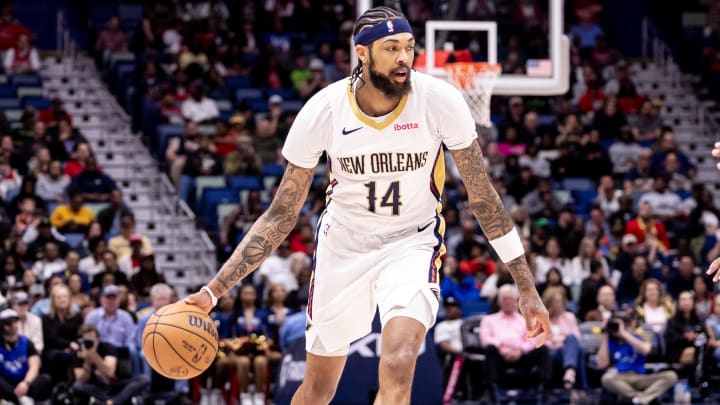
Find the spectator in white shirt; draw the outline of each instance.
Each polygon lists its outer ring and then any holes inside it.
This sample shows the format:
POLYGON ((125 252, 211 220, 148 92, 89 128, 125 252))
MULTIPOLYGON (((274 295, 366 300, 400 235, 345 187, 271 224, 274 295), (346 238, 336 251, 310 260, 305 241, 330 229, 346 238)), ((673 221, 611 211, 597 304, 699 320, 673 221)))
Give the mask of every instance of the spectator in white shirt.
POLYGON ((609 148, 608 152, 613 165, 613 172, 617 174, 625 172, 634 166, 634 162, 640 154, 643 148, 635 141, 632 131, 629 127, 626 126, 621 128, 619 141, 612 144, 609 148))
POLYGON ((286 291, 290 292, 298 289, 297 279, 291 270, 291 257, 290 242, 286 239, 280 245, 274 255, 270 256, 267 260, 263 262, 258 271, 258 277, 254 280, 258 285, 260 281, 267 286, 275 284, 279 284, 284 286, 286 291))
POLYGON ((41 66, 37 50, 30 46, 29 39, 26 35, 21 35, 18 39, 16 47, 8 49, 4 56, 4 63, 5 73, 10 74, 33 74, 39 70, 41 66))
POLYGON ((571 271, 571 262, 567 259, 560 256, 560 245, 556 237, 552 237, 546 242, 545 251, 543 254, 537 256, 536 261, 536 283, 542 283, 546 282, 546 277, 549 270, 554 267, 560 270, 564 283, 566 278, 571 279, 570 275, 571 271))
POLYGON ((43 173, 39 173, 36 188, 36 194, 47 202, 53 202, 62 203, 64 200, 65 190, 70 182, 69 176, 63 174, 62 163, 59 161, 55 160, 50 163, 49 169, 47 174, 43 173))
POLYGON ((549 178, 551 174, 550 163, 543 157, 539 156, 539 147, 537 144, 533 144, 527 147, 526 154, 521 156, 519 160, 519 165, 522 167, 530 167, 535 175, 542 178, 549 178))
POLYGON ((42 282, 48 279, 55 273, 64 271, 66 267, 66 263, 59 255, 59 247, 53 242, 47 242, 44 247, 43 252, 43 259, 36 262, 32 267, 32 271, 42 282))
POLYGON ((595 201, 599 204, 600 208, 605 216, 608 217, 620 209, 620 199, 623 195, 622 190, 616 189, 612 177, 606 175, 600 178, 598 190, 598 195, 595 201))
POLYGON ((105 271, 105 265, 102 257, 105 250, 107 250, 107 245, 102 236, 91 238, 88 242, 88 250, 90 254, 86 257, 80 260, 79 267, 80 271, 88 274, 91 279, 97 274, 105 271))
POLYGON ((184 101, 181 108, 183 117, 188 120, 192 121, 196 123, 200 123, 216 119, 219 117, 219 111, 215 101, 205 96, 205 91, 204 86, 200 83, 196 82, 190 88, 191 97, 184 101))
POLYGON ((30 307, 30 302, 28 294, 22 290, 14 293, 11 299, 12 309, 16 311, 19 317, 20 327, 19 333, 27 337, 32 341, 39 353, 42 353, 44 346, 42 323, 41 318, 29 311, 30 307))
POLYGON ((666 176, 661 174, 655 174, 653 184, 653 190, 644 194, 640 199, 639 204, 648 203, 653 208, 653 212, 663 220, 671 219, 679 215, 683 214, 682 210, 680 197, 669 189, 666 176))

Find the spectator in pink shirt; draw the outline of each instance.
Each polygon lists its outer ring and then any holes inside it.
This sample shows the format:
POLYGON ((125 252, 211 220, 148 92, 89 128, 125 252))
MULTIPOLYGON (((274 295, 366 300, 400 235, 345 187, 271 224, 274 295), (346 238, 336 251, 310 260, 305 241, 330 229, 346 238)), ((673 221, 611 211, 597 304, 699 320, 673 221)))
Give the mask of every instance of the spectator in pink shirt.
POLYGON ((584 357, 580 342, 580 334, 575 314, 566 310, 567 297, 564 289, 557 287, 550 287, 543 293, 543 300, 550 313, 551 337, 544 343, 550 351, 550 357, 553 364, 553 371, 561 368, 564 372, 562 381, 564 388, 568 390, 573 389, 582 390, 587 387, 585 372, 584 357))
MULTIPOLYGON (((486 354, 487 374, 488 383, 494 385, 508 367, 528 370, 535 366, 540 366, 540 370, 550 370, 551 366, 549 351, 546 346, 536 347, 536 339, 526 339, 527 334, 525 321, 518 311, 517 303, 519 295, 516 285, 506 284, 499 288, 498 295, 499 312, 488 315, 483 318, 480 328, 480 338, 486 354)), ((547 385, 550 376, 550 372, 541 372, 540 376, 542 385, 547 385)))

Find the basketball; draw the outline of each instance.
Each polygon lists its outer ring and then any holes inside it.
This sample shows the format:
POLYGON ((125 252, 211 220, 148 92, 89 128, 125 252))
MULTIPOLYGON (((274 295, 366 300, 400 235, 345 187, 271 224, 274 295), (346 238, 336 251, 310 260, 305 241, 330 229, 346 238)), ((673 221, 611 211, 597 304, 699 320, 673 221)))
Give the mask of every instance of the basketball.
POLYGON ((154 370, 166 377, 173 379, 187 379, 195 377, 207 369, 214 361, 218 347, 218 333, 214 322, 210 316, 194 305, 189 305, 182 301, 165 306, 157 310, 149 319, 143 331, 142 344, 146 360, 154 370))

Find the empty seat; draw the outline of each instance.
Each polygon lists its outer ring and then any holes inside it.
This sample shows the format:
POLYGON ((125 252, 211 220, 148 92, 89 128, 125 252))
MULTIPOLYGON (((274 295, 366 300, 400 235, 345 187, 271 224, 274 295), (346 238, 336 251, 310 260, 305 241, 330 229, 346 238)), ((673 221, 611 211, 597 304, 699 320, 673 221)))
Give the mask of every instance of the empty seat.
POLYGON ((264 95, 262 89, 254 88, 240 88, 235 91, 235 101, 238 103, 244 101, 248 101, 254 99, 264 99, 264 95))
POLYGON ((41 76, 37 75, 14 75, 10 78, 12 83, 15 87, 26 86, 34 86, 32 87, 42 86, 42 80, 41 76))
MULTIPOLYGON (((21 104, 19 100, 13 98, 10 98, 6 99, 0 99, 0 109, 7 110, 8 109, 19 109, 21 108, 21 104)), ((7 111, 6 111, 6 115, 7 115, 7 111)), ((8 119, 10 119, 9 116, 8 119)))
POLYGON ((255 176, 231 176, 233 177, 228 177, 227 182, 229 188, 236 190, 263 190, 264 188, 261 181, 259 177, 255 176))

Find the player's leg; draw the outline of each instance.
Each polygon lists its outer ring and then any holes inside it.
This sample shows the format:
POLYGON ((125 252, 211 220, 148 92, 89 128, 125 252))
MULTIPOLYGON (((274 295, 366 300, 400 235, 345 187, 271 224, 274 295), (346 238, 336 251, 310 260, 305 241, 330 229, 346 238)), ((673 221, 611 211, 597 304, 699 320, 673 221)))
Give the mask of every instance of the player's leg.
POLYGON ((426 331, 425 325, 413 318, 399 316, 390 319, 383 329, 382 338, 381 355, 379 369, 379 391, 374 405, 409 404, 413 378, 418 354, 425 337, 426 331))
POLYGON ((306 348, 307 356, 304 380, 291 400, 291 405, 326 405, 332 400, 342 373, 351 342, 370 333, 376 306, 372 292, 373 272, 369 270, 378 260, 374 255, 359 247, 367 237, 358 235, 345 226, 337 222, 328 214, 323 214, 318 222, 316 236, 315 266, 312 277, 307 309, 306 348))
POLYGON ((417 233, 406 235, 397 240, 387 240, 384 248, 387 254, 374 288, 382 326, 382 343, 379 370, 379 390, 375 405, 393 405, 410 404, 411 391, 417 357, 427 332, 434 324, 439 304, 438 270, 443 249, 441 237, 444 225, 441 217, 435 216, 434 224, 419 224, 417 233))
POLYGON ((343 370, 346 360, 346 356, 320 356, 308 352, 306 360, 306 369, 304 378, 302 383, 292 398, 291 405, 319 405, 328 404, 333 398, 343 370))

